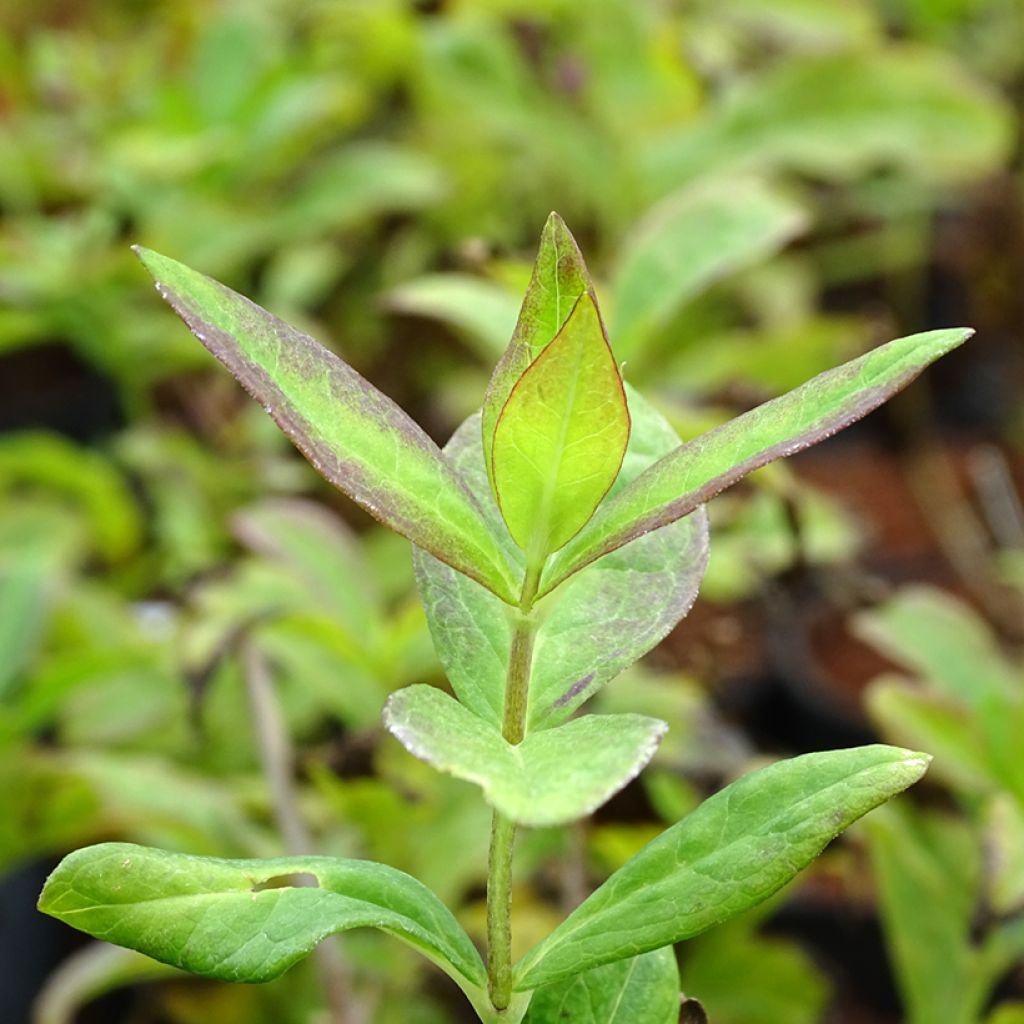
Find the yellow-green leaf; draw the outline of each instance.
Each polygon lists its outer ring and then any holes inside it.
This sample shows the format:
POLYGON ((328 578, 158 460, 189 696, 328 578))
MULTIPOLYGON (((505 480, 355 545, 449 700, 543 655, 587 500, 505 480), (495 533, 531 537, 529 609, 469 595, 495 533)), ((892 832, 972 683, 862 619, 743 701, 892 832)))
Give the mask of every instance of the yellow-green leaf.
POLYGON ((557 337, 526 370, 510 394, 495 428, 492 456, 492 474, 499 507, 513 537, 531 558, 539 559, 561 547, 584 526, 618 475, 628 441, 630 424, 622 382, 592 296, 582 295, 557 337))

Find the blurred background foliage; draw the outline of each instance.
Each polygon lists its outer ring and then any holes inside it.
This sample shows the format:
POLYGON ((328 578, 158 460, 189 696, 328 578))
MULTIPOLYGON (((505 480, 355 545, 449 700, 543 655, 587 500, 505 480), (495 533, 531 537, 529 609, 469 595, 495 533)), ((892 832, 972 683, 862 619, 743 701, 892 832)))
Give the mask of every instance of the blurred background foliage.
MULTIPOLYGON (((432 885, 480 935, 488 816, 472 787, 430 772, 381 734, 379 711, 389 691, 420 679, 444 684, 413 589, 408 550, 318 479, 160 303, 127 247, 141 242, 217 277, 320 338, 410 410, 440 442, 479 404, 490 367, 508 339, 545 215, 557 208, 583 243, 619 360, 686 438, 890 336, 969 323, 980 336, 868 423, 713 502, 713 559, 700 603, 660 650, 601 696, 603 706, 659 714, 672 728, 651 770, 584 827, 528 834, 518 861, 517 940, 526 946, 640 845, 716 785, 768 757, 885 738, 937 754, 928 784, 833 847, 812 874, 765 908, 680 949, 685 990, 703 999, 713 1024, 1020 1024, 1024 1017, 1024 191, 1019 137, 1024 90, 1024 0, 263 0, 7 0, 0 15, 0 827, 0 1020, 44 1024, 323 1021, 320 979, 310 963, 259 989, 193 981, 124 951, 89 945, 31 910, 42 877, 60 854, 95 839, 126 839, 223 856, 276 854, 287 847, 288 810, 268 786, 267 721, 254 714, 244 651, 269 667, 300 831, 322 852, 386 859, 432 885)), ((393 944, 356 933, 329 952, 359 1006, 350 1023, 459 1021, 459 1002, 440 979, 393 944)))

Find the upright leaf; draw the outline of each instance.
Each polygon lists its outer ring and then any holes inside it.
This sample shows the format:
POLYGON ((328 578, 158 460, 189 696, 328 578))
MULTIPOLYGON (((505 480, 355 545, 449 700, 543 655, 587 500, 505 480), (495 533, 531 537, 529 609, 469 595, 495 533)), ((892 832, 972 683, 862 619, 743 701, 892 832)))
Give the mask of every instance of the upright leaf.
POLYGON ((65 858, 49 878, 39 899, 39 909, 90 935, 132 949, 194 974, 230 981, 263 982, 279 976, 329 935, 353 928, 375 927, 403 940, 443 968, 466 991, 486 985, 481 957, 447 908, 425 886, 398 870, 373 862, 320 857, 289 857, 255 861, 197 857, 122 843, 108 843, 79 850, 65 858), (296 874, 312 875, 316 885, 286 884, 296 874))
POLYGON ((781 762, 751 774, 725 788, 634 856, 515 967, 515 988, 523 990, 557 982, 584 971, 688 938, 757 904, 782 887, 819 854, 826 844, 853 821, 918 780, 927 768, 928 756, 901 749, 877 745, 846 750, 811 754, 781 762))
POLYGON ((230 289, 172 260, 145 249, 135 249, 156 280, 158 290, 200 340, 265 408, 319 472, 388 526, 510 601, 517 590, 513 573, 495 537, 482 519, 478 506, 446 463, 434 443, 402 410, 334 354, 230 289))
POLYGON ((418 684, 393 693, 383 713, 386 726, 413 755, 450 774, 480 785, 489 803, 509 819, 525 825, 544 826, 568 823, 594 811, 640 772, 653 755, 666 728, 665 722, 639 715, 587 715, 553 729, 530 733, 519 745, 506 742, 497 726, 480 718, 439 689, 418 684))
POLYGON ((995 978, 972 934, 982 868, 979 845, 964 822, 938 816, 915 815, 901 808, 890 808, 871 821, 867 830, 873 873, 879 887, 881 915, 886 941, 906 1010, 908 1024, 975 1024, 995 978))
POLYGON ((628 441, 629 417, 622 382, 593 298, 586 294, 579 299, 559 333, 516 382, 496 424, 491 455, 494 490, 506 524, 518 545, 538 560, 564 545, 589 519, 618 474, 628 441))
POLYGON ((973 333, 963 328, 912 335, 889 343, 835 369, 822 373, 798 388, 720 426, 669 453, 601 507, 586 527, 552 558, 543 577, 542 592, 546 592, 596 558, 685 515, 756 468, 820 442, 873 410, 910 382, 931 362, 963 343, 973 333))
POLYGON ((634 1024, 678 1024, 680 999, 678 970, 673 949, 666 947, 640 956, 606 965, 538 990, 534 993, 526 1019, 527 1024, 634 1024))
POLYGON ((484 401, 481 422, 485 460, 489 477, 491 472, 491 454, 494 432, 498 419, 513 388, 527 368, 557 335, 580 297, 585 294, 594 294, 583 258, 575 241, 561 217, 553 212, 545 223, 531 280, 523 300, 516 326, 508 346, 493 372, 484 401))

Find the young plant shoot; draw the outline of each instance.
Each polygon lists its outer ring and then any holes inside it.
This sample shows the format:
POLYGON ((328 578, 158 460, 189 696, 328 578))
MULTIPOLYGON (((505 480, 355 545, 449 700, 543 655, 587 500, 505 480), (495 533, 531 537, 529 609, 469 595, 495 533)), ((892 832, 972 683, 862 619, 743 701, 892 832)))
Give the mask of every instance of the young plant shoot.
POLYGON ((479 785, 493 812, 488 875, 486 960, 438 897, 413 878, 388 866, 360 860, 304 856, 252 862, 199 857, 119 843, 92 846, 69 855, 49 877, 39 908, 89 934, 207 977, 256 983, 276 978, 329 935, 361 926, 379 928, 417 949, 456 981, 483 1022, 548 1024, 579 1004, 594 1023, 613 1019, 666 1024, 679 1018, 679 982, 671 946, 754 906, 786 884, 852 822, 921 778, 929 756, 882 745, 807 755, 773 765, 735 781, 640 851, 518 962, 512 962, 511 879, 516 830, 569 823, 588 815, 635 777, 652 757, 667 724, 641 715, 577 714, 597 690, 664 638, 693 604, 708 556, 706 501, 756 468, 823 440, 877 407, 972 332, 941 329, 892 341, 684 445, 659 413, 621 379, 582 256, 563 221, 550 216, 514 334, 490 381, 481 412, 463 422, 443 451, 393 403, 330 351, 226 287, 152 251, 137 250, 162 295, 200 340, 264 407, 322 475, 413 545, 416 578, 437 650, 455 696, 423 684, 393 693, 384 710, 385 725, 410 752, 442 771, 479 785), (317 885, 275 884, 300 874, 317 885))

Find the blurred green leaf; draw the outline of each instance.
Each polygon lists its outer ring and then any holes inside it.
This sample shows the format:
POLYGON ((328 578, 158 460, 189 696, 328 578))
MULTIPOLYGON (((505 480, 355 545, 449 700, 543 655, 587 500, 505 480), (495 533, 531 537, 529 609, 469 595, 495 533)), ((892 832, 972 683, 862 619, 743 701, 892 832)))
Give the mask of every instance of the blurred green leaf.
POLYGON ((786 62, 764 74, 754 76, 692 126, 657 140, 647 148, 646 161, 659 194, 693 179, 742 169, 784 167, 843 182, 893 163, 926 182, 959 181, 994 167, 1004 158, 1010 138, 1010 115, 1003 103, 941 52, 893 47, 884 50, 786 62))
POLYGON ((88 1003, 107 993, 126 986, 180 976, 178 971, 133 951, 104 943, 97 942, 88 945, 71 955, 49 977, 37 995, 33 1011, 33 1024, 74 1024, 80 1010, 88 1003))
POLYGON ((407 282, 391 290, 386 297, 388 308, 402 314, 433 318, 452 325, 471 342, 478 355, 488 363, 499 357, 507 345, 516 324, 519 302, 512 291, 495 282, 468 274, 447 273, 427 275, 407 282))
POLYGON ((975 897, 981 869, 978 846, 966 825, 952 819, 913 817, 907 809, 888 808, 871 820, 868 830, 873 869, 880 887, 882 921, 907 1013, 908 1024, 932 1024, 939 1019, 950 1024, 975 1024, 995 978, 971 937, 975 897))
POLYGON ((745 921, 714 929, 687 945, 682 972, 683 990, 698 995, 711 1021, 717 1024, 819 1024, 829 998, 829 986, 808 956, 795 944, 778 939, 758 936, 745 921), (738 978, 743 978, 743 984, 736 984, 738 978))
POLYGON ((806 226, 806 213, 798 203, 756 179, 722 180, 694 189, 685 189, 659 202, 644 217, 624 243, 612 281, 610 337, 618 360, 645 359, 644 347, 686 301, 716 281, 774 255, 806 226))

